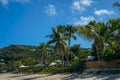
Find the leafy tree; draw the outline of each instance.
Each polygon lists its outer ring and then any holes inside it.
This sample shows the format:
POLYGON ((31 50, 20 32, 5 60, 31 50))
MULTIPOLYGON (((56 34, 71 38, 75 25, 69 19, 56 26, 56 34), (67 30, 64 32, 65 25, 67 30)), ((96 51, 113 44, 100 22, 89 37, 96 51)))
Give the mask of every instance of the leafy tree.
POLYGON ((100 55, 103 54, 104 54, 104 47, 105 49, 104 42, 104 36, 103 38, 105 30, 105 25, 103 23, 99 22, 97 23, 96 21, 92 21, 90 22, 89 23, 89 24, 85 26, 78 26, 78 35, 79 35, 87 39, 88 40, 94 40, 95 43, 96 41, 96 47, 98 48, 97 55, 98 60, 100 60, 100 55))
POLYGON ((56 44, 54 45, 55 47, 54 46, 55 52, 58 52, 62 54, 62 63, 64 66, 64 53, 65 53, 67 49, 67 45, 65 41, 67 39, 64 34, 65 28, 66 27, 60 25, 55 28, 52 28, 52 34, 51 35, 47 35, 47 37, 48 37, 52 40, 48 41, 47 45, 48 44, 56 44))
POLYGON ((72 46, 71 47, 70 51, 73 52, 74 56, 71 61, 72 68, 76 71, 80 70, 78 71, 80 71, 84 69, 85 69, 85 64, 87 57, 88 56, 90 51, 88 50, 90 49, 85 49, 81 48, 79 44, 76 44, 72 46))
POLYGON ((68 38, 68 46, 70 47, 71 42, 71 38, 74 38, 72 39, 76 40, 76 36, 74 35, 76 31, 76 28, 75 27, 71 25, 67 25, 65 31, 66 29, 66 35, 68 38))
POLYGON ((72 46, 70 50, 71 51, 77 56, 79 56, 79 53, 82 51, 79 44, 76 44, 72 46))
POLYGON ((107 40, 108 46, 112 51, 113 55, 115 52, 116 56, 119 56, 119 52, 118 52, 120 48, 119 49, 120 41, 120 18, 116 18, 118 19, 110 19, 107 23, 106 25, 108 29, 107 33, 109 33, 108 36, 107 40))
POLYGON ((40 43, 40 45, 38 47, 39 52, 41 56, 41 60, 42 64, 46 64, 46 60, 44 59, 47 59, 48 54, 47 45, 44 43, 40 43))
POLYGON ((65 25, 65 36, 67 37, 68 43, 68 49, 66 57, 67 61, 67 68, 69 65, 69 55, 70 49, 71 39, 72 37, 75 41, 76 40, 76 36, 74 35, 76 31, 76 28, 75 27, 71 25, 67 25, 66 27, 65 25))

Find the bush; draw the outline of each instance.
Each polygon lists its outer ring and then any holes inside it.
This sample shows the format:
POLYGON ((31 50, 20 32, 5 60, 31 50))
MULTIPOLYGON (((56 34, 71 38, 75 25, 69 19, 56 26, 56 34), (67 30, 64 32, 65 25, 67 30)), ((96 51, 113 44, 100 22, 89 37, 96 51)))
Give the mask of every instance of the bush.
POLYGON ((60 67, 54 66, 50 67, 47 67, 40 72, 38 73, 45 74, 51 74, 62 73, 63 71, 64 70, 60 67))

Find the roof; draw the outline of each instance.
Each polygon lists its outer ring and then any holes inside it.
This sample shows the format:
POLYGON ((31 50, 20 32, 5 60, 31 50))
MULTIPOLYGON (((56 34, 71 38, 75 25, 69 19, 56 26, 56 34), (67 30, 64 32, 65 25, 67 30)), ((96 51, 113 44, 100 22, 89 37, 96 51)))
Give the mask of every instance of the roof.
POLYGON ((18 67, 22 68, 26 68, 31 66, 26 66, 22 65, 18 67))
POLYGON ((37 67, 41 66, 40 67, 42 66, 46 66, 44 64, 40 63, 33 66, 37 67))
POLYGON ((4 62, 0 62, 0 65, 6 64, 4 62))

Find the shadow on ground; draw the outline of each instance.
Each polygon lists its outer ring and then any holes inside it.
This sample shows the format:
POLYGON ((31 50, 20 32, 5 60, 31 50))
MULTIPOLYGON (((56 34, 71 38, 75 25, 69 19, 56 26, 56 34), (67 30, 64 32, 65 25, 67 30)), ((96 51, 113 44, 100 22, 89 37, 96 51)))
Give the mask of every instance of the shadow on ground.
POLYGON ((42 75, 44 76, 40 76, 28 78, 24 78, 23 80, 32 80, 37 79, 41 79, 45 77, 52 76, 50 75, 42 75))
POLYGON ((62 78, 62 80, 72 80, 77 79, 82 80, 80 79, 85 80, 89 80, 87 79, 96 80, 98 79, 103 80, 120 80, 120 74, 108 75, 104 74, 100 75, 93 74, 87 75, 84 74, 83 76, 82 74, 80 75, 76 74, 78 75, 74 74, 70 74, 72 75, 62 78))
POLYGON ((17 78, 24 80, 31 80, 44 78, 52 75, 53 74, 47 74, 49 75, 45 74, 47 75, 41 75, 33 74, 29 75, 25 74, 20 74, 22 75, 18 74, 20 75, 11 76, 8 78, 15 79, 19 79, 17 78))
MULTIPOLYGON (((70 74, 60 78, 61 77, 58 77, 62 80, 75 80, 73 79, 82 80, 90 80, 88 79, 93 80, 99 80, 97 79, 102 80, 120 80, 120 74, 108 74, 110 75, 106 74, 98 74, 100 75, 94 74, 88 74, 90 75, 86 74, 80 74, 74 73, 76 74, 70 74)), ((55 75, 53 74, 45 74, 47 75, 43 74, 43 75, 36 74, 26 75, 22 74, 20 75, 11 76, 8 78, 15 79, 19 79, 17 78, 24 80, 34 80, 38 79, 39 80, 43 79, 44 80, 44 79, 47 80, 44 78, 50 77, 48 76, 52 76, 53 79, 55 75)), ((60 75, 62 74, 58 74, 57 76, 62 76, 65 74, 60 75)))

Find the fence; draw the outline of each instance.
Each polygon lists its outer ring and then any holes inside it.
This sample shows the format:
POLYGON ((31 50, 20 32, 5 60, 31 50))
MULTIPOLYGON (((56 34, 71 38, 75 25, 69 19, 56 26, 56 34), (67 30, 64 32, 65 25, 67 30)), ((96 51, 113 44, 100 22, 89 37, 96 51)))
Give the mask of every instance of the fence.
POLYGON ((86 69, 99 68, 120 68, 120 60, 113 60, 111 61, 87 61, 86 64, 86 69))

